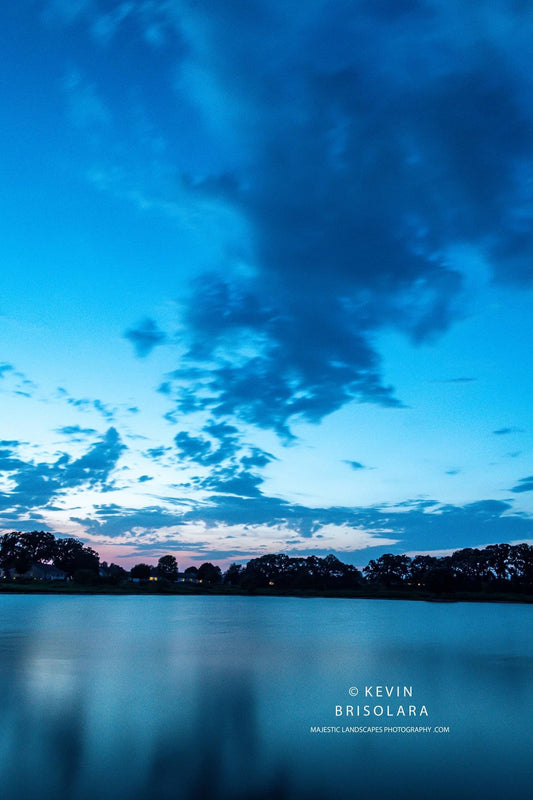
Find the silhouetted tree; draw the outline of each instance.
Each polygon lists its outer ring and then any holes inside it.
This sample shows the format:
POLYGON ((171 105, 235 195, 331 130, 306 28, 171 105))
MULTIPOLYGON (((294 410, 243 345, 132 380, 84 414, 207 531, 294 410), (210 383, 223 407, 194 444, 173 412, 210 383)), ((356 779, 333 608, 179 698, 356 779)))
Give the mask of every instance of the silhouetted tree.
POLYGON ((244 571, 242 566, 236 563, 232 563, 224 575, 224 584, 235 586, 239 585, 244 571))
POLYGON ((247 589, 256 588, 262 588, 271 585, 282 587, 286 585, 286 579, 289 568, 289 557, 284 554, 268 554, 249 561, 244 572, 242 585, 247 589))
POLYGON ((13 564, 15 571, 21 575, 27 572, 31 567, 33 562, 28 553, 22 551, 14 560, 13 564))
POLYGON ((209 562, 206 562, 199 567, 198 572, 198 579, 205 583, 214 585, 221 583, 222 577, 220 567, 216 566, 209 562))
POLYGON ((186 568, 184 572, 184 576, 189 580, 194 579, 198 579, 198 568, 194 566, 189 566, 191 567, 186 568))
POLYGON ((376 560, 371 560, 368 565, 362 571, 369 582, 380 584, 388 588, 401 587, 407 584, 411 560, 408 556, 402 555, 385 554, 376 560))
POLYGON ((512 584, 521 591, 533 591, 533 545, 522 543, 512 547, 510 558, 510 568, 512 572, 512 584))
POLYGON ((130 574, 132 578, 137 578, 141 580, 146 580, 150 577, 151 571, 150 565, 142 563, 136 565, 131 569, 130 574))
POLYGON ((56 552, 53 562, 55 566, 72 576, 76 570, 89 570, 98 573, 99 563, 99 555, 91 548, 82 544, 79 540, 73 538, 57 539, 56 552))
POLYGON ((15 561, 22 553, 22 548, 20 540, 20 533, 14 532, 10 533, 7 533, 2 536, 0 542, 0 566, 6 570, 14 567, 15 561))
POLYGON ((362 575, 354 566, 344 564, 332 554, 322 558, 316 556, 302 557, 290 557, 285 554, 269 554, 251 560, 239 576, 241 585, 248 590, 270 586, 283 590, 294 589, 317 591, 331 589, 356 589, 362 584, 362 575))
POLYGON ((55 537, 52 533, 43 531, 34 531, 26 533, 19 534, 21 547, 27 552, 32 562, 48 563, 52 562, 57 553, 57 541, 55 537))
POLYGON ((433 556, 425 555, 418 555, 411 560, 408 571, 408 582, 413 589, 421 589, 428 588, 427 583, 428 575, 436 568, 439 563, 439 559, 433 556))
POLYGON ((170 581, 176 581, 178 574, 178 566, 176 558, 172 555, 165 555, 160 558, 158 562, 157 571, 159 576, 170 581))
POLYGON ((53 560, 57 552, 57 541, 52 533, 41 531, 34 531, 30 532, 13 532, 3 535, 0 539, 0 566, 8 569, 15 566, 15 559, 22 558, 29 561, 29 565, 36 562, 49 563, 53 560))

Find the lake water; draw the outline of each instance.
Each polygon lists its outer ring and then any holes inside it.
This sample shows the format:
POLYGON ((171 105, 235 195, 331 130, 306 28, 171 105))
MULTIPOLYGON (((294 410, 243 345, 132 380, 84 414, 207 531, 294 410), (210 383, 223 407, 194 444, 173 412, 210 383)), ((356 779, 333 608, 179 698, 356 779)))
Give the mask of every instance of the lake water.
POLYGON ((242 800, 380 798, 439 800, 526 798, 533 797, 533 607, 521 605, 249 597, 100 597, 0 595, 0 795, 3 800, 242 800))

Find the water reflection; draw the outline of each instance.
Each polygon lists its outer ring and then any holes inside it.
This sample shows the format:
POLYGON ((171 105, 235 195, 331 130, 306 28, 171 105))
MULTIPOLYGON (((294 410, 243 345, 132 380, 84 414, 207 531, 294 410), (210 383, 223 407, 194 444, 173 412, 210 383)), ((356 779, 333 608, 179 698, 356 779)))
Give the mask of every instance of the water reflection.
POLYGON ((109 798, 211 800, 385 797, 405 798, 419 796, 445 800, 482 795, 487 800, 508 796, 511 786, 516 797, 527 797, 533 778, 529 755, 528 717, 533 701, 531 609, 523 606, 433 606, 429 604, 359 601, 306 601, 258 598, 94 598, 4 597, 0 617, 0 785, 4 800, 105 800, 109 798), (335 726, 334 704, 346 701, 346 688, 353 684, 413 684, 416 702, 427 702, 432 724, 447 723, 453 728, 450 736, 311 735, 310 725, 335 726))

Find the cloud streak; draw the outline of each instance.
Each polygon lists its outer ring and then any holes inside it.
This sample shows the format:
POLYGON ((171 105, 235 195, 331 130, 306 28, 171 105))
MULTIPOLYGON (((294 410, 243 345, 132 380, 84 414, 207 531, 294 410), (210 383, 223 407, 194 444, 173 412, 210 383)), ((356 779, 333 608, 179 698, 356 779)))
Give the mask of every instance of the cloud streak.
POLYGON ((153 507, 140 510, 101 505, 91 517, 75 520, 82 524, 93 542, 103 541, 134 545, 149 555, 159 554, 162 547, 199 554, 216 551, 218 558, 243 560, 265 552, 298 552, 304 554, 341 553, 353 563, 360 564, 385 552, 433 552, 445 546, 450 550, 508 541, 525 541, 533 538, 533 519, 513 512, 510 504, 502 501, 489 500, 458 506, 440 504, 434 501, 411 501, 398 506, 312 508, 266 496, 228 496, 214 495, 189 507, 153 507), (361 551, 372 550, 370 555, 361 551))

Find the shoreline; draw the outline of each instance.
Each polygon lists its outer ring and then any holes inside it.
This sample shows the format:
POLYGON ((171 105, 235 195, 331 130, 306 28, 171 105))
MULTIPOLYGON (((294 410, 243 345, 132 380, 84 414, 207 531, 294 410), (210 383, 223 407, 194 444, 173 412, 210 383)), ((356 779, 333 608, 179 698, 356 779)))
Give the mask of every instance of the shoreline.
POLYGON ((26 583, 18 585, 10 583, 0 584, 0 594, 82 595, 101 596, 175 596, 180 597, 202 596, 269 597, 322 598, 400 600, 421 601, 439 603, 478 602, 533 604, 533 595, 498 592, 465 592, 449 593, 437 595, 426 592, 410 592, 378 590, 374 591, 336 590, 317 591, 257 589, 253 591, 246 591, 238 588, 219 586, 208 587, 161 585, 156 587, 152 585, 122 586, 51 585, 45 582, 30 584, 26 583))

